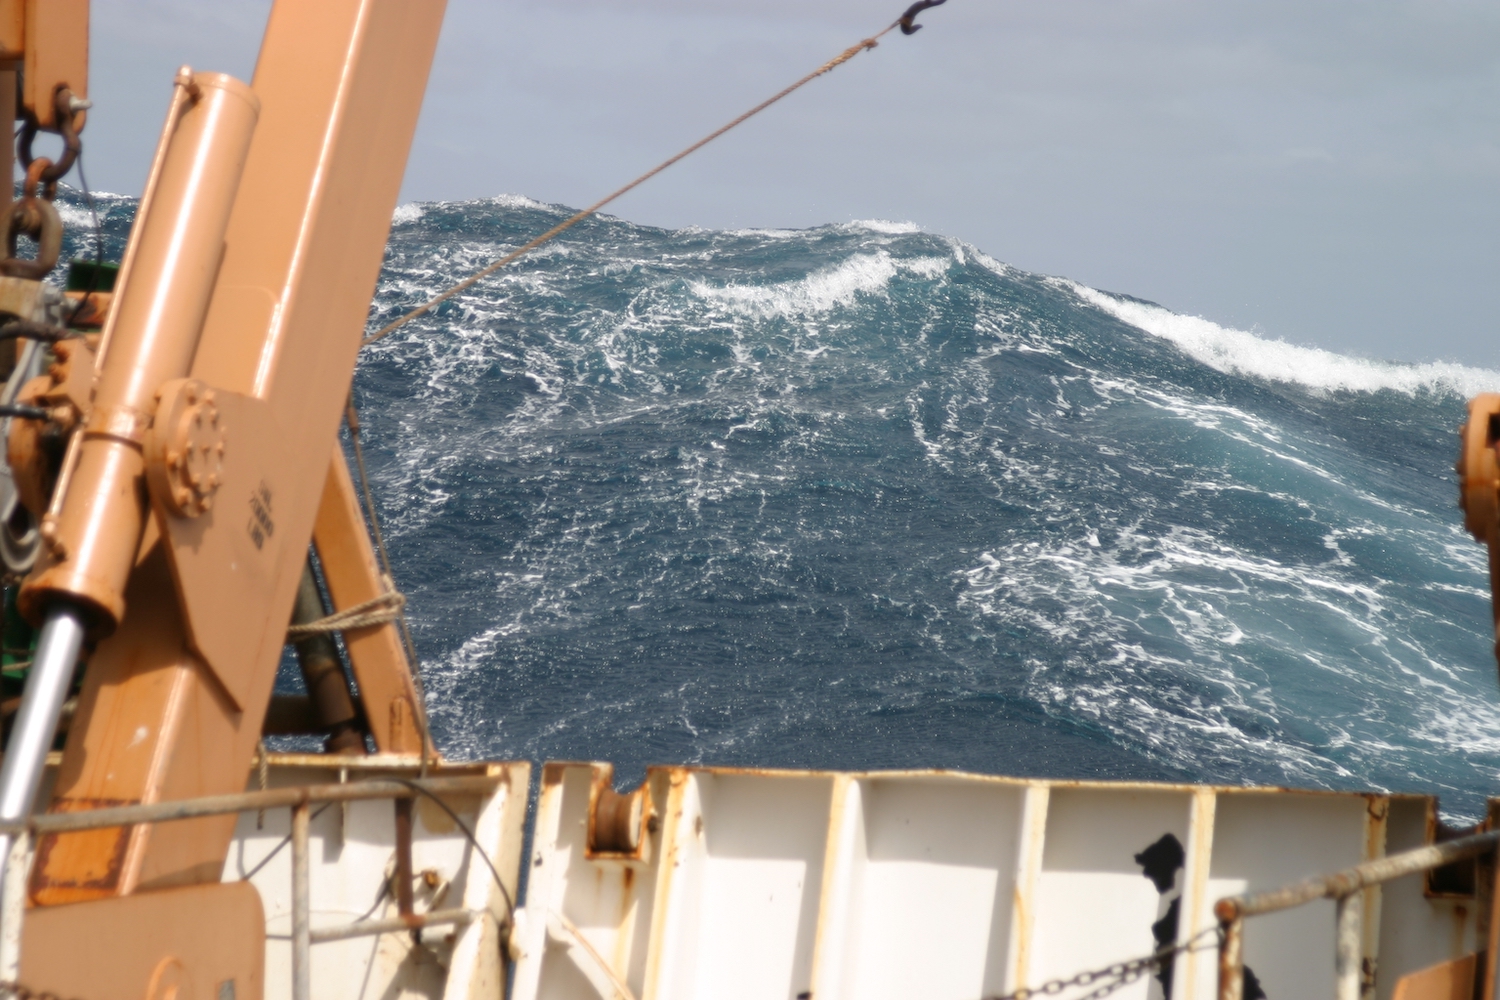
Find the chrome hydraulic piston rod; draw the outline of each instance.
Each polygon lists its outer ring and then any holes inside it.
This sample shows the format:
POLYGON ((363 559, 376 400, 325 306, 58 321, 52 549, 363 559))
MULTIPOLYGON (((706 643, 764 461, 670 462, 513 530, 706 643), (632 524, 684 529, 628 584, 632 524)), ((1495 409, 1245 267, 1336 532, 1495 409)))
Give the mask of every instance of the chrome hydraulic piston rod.
MULTIPOLYGON (((37 793, 48 752, 52 746, 63 704, 66 699, 78 660, 85 634, 84 616, 76 609, 66 604, 59 604, 50 609, 41 630, 33 662, 0 769, 0 821, 15 821, 27 817, 37 793)), ((11 835, 0 834, 0 865, 4 865, 10 854, 11 835)), ((24 873, 4 872, 4 877, 24 877, 24 873)))

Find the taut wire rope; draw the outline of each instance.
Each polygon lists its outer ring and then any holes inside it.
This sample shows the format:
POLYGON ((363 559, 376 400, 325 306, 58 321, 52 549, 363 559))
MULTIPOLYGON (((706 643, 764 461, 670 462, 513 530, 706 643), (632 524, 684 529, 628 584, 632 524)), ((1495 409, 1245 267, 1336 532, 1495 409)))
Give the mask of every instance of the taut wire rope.
POLYGON ((860 41, 785 88, 613 192, 523 245, 482 268, 364 338, 361 344, 362 348, 379 341, 411 321, 429 312, 441 303, 462 293, 480 281, 534 249, 546 243, 650 179, 781 100, 815 79, 828 73, 865 51, 875 48, 883 36, 899 27, 906 34, 912 34, 921 27, 912 20, 919 11, 946 2, 946 0, 918 0, 899 18, 883 30, 860 41))

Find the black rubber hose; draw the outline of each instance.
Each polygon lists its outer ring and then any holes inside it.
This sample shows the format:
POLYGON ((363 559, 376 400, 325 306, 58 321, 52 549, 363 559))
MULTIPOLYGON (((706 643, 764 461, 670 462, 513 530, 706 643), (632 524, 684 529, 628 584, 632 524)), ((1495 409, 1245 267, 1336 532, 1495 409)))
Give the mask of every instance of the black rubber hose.
POLYGON ((0 326, 0 341, 11 339, 23 338, 53 343, 82 336, 82 333, 60 327, 24 320, 12 320, 0 326))

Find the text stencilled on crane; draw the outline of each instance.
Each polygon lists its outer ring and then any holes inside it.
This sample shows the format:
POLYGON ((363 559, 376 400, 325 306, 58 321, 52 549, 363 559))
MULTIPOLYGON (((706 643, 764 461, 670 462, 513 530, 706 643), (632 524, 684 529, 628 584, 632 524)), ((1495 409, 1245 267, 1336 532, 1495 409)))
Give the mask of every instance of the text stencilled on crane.
POLYGON ((247 529, 250 539, 258 550, 263 548, 265 541, 274 534, 274 521, 272 517, 272 492, 265 480, 261 480, 257 488, 252 491, 249 500, 251 515, 247 523, 247 529))

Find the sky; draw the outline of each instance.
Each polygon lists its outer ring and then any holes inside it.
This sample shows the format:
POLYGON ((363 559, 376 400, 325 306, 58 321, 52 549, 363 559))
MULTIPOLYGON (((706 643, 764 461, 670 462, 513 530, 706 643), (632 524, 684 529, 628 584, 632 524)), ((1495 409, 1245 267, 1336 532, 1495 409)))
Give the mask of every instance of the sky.
MULTIPOLYGON (((1451 360, 1500 369, 1500 319, 1492 302, 1500 260, 1500 5, 1490 0, 951 0, 918 18, 927 28, 909 38, 898 33, 622 199, 608 211, 633 222, 671 227, 792 228, 858 219, 905 221, 963 240, 1018 268, 1065 277, 1280 340, 1391 360, 1451 360)), ((451 0, 402 193, 402 201, 482 198, 507 193, 573 206, 586 205, 895 19, 904 0, 451 0)), ((179 63, 250 78, 269 3, 260 0, 93 0, 91 95, 96 103, 84 136, 89 181, 96 189, 138 194, 179 63)))

